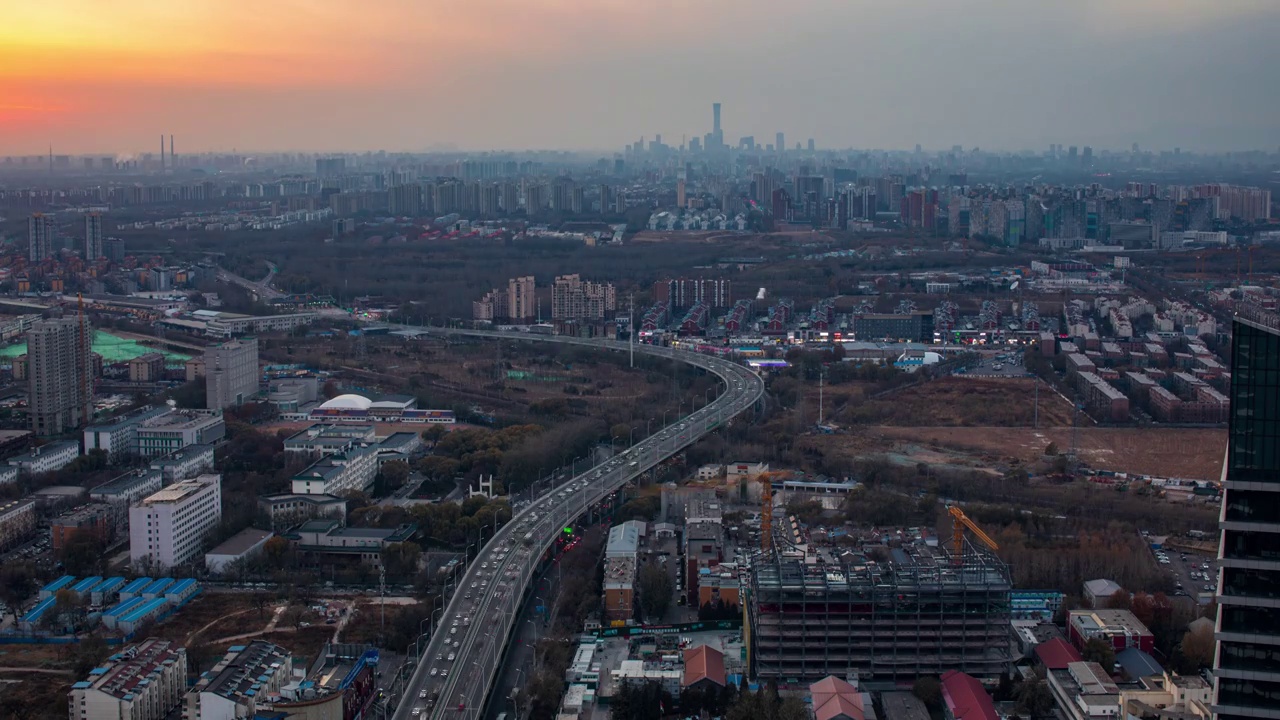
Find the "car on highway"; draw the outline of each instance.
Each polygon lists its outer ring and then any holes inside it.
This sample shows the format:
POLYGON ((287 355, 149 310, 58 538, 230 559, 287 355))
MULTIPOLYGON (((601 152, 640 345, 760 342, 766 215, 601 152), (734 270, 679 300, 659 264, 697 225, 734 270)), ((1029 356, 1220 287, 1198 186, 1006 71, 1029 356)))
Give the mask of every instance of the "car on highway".
POLYGON ((429 676, 433 677, 437 676, 439 673, 439 669, 433 667, 430 671, 429 676))

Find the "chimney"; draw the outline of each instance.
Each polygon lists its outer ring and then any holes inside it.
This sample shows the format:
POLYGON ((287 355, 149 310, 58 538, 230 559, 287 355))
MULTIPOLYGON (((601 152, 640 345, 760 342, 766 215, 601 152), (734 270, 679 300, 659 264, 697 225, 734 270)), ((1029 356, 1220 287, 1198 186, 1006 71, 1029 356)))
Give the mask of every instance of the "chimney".
POLYGON ((165 168, 165 146, 164 137, 163 133, 160 137, 160 154, 161 170, 163 171, 165 168))

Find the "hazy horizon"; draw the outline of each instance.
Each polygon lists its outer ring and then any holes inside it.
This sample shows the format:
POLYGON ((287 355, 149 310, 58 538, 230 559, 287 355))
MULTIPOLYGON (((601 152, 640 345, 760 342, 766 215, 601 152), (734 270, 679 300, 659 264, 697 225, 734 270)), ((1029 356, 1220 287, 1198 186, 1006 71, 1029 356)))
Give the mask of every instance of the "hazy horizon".
POLYGON ((954 145, 1004 151, 1042 150, 1052 143, 1114 149, 1180 147, 1187 151, 1274 150, 1280 143, 1280 96, 1270 72, 1279 61, 1280 2, 1245 0, 1214 4, 1150 0, 1020 3, 1003 0, 925 0, 907 5, 831 0, 781 4, 750 0, 707 0, 688 8, 675 0, 525 0, 471 0, 464 4, 426 0, 275 0, 271 3, 51 0, 10 8, 0 34, 0 154, 107 154, 158 153, 158 136, 174 134, 177 152, 418 152, 453 144, 459 151, 550 150, 617 152, 627 143, 661 134, 671 146, 711 131, 711 102, 720 102, 726 143, 751 134, 764 146, 781 130, 790 148, 813 137, 820 148, 948 148, 954 145))

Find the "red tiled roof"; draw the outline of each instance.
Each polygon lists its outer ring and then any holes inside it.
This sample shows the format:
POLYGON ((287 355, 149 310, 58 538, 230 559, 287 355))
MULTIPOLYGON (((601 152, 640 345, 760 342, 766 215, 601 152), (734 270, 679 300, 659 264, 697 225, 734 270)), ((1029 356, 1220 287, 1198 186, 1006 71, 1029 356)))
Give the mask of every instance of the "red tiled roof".
POLYGON ((1070 644, 1061 638, 1054 638, 1036 646, 1035 651, 1036 658, 1049 669, 1066 669, 1069 663, 1082 661, 1083 659, 1079 652, 1070 644))
POLYGON ((975 678, 957 670, 950 670, 941 676, 942 693, 944 701, 951 715, 956 720, 1000 720, 992 701, 982 686, 975 678))
POLYGON ((831 720, 842 717, 852 720, 865 720, 865 712, 863 708, 861 693, 849 683, 833 676, 829 676, 809 686, 816 720, 831 720))
POLYGON ((722 687, 726 687, 726 673, 723 653, 713 648, 704 645, 686 650, 684 654, 684 671, 682 687, 687 687, 703 680, 707 680, 722 687))

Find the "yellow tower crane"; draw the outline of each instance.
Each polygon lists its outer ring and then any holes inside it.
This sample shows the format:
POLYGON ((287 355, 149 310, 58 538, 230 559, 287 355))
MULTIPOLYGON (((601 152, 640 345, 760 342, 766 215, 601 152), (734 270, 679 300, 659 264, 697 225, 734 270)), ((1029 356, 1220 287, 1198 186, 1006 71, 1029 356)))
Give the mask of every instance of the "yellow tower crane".
POLYGON ((998 544, 964 513, 958 506, 948 506, 948 511, 953 519, 953 561, 957 564, 962 564, 964 536, 964 529, 968 528, 976 537, 992 550, 999 550, 998 544))

